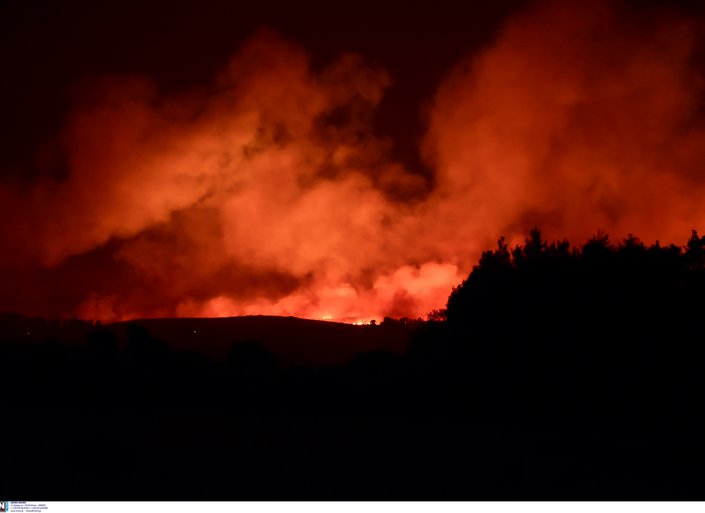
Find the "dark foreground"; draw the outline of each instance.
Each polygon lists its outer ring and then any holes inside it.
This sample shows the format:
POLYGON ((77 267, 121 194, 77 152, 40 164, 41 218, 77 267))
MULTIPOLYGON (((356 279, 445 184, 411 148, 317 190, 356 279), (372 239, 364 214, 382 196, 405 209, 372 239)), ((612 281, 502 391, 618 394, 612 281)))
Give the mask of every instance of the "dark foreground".
POLYGON ((646 247, 632 238, 615 247, 599 236, 578 251, 565 244, 546 245, 535 232, 523 247, 512 250, 503 245, 485 255, 468 279, 450 297, 444 320, 413 324, 389 320, 364 332, 367 339, 392 340, 384 351, 368 349, 342 362, 306 364, 283 358, 260 340, 233 343, 224 359, 167 345, 141 324, 124 327, 125 343, 115 326, 87 330, 85 343, 71 344, 48 340, 28 343, 7 335, 1 346, 3 435, 0 495, 10 500, 101 499, 705 499, 705 241, 694 234, 686 247, 646 247), (402 353, 393 349, 411 328, 411 340, 402 353))

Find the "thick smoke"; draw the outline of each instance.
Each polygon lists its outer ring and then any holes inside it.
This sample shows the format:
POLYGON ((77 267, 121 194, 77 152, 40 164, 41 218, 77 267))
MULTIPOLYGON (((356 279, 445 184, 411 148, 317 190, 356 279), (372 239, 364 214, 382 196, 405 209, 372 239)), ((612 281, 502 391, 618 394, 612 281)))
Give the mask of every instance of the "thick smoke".
POLYGON ((483 54, 466 59, 453 70, 439 88, 431 117, 431 126, 425 148, 438 173, 439 192, 451 198, 438 207, 448 219, 465 212, 463 236, 482 240, 500 233, 513 237, 524 235, 529 227, 537 224, 551 237, 567 237, 574 241, 585 240, 599 228, 618 238, 633 232, 647 240, 681 241, 705 221, 705 128, 702 115, 703 81, 697 66, 700 24, 664 11, 634 13, 595 2, 554 2, 541 4, 509 22, 495 45, 483 54))
POLYGON ((457 284, 481 252, 502 234, 517 239, 537 224, 551 237, 564 236, 580 242, 600 228, 617 237, 633 231, 648 240, 680 241, 704 220, 705 138, 701 108, 703 82, 697 66, 699 28, 693 20, 662 12, 641 13, 638 19, 615 7, 544 2, 508 21, 494 45, 481 54, 470 56, 446 75, 431 105, 423 152, 436 174, 430 182, 389 159, 389 142, 373 134, 370 121, 390 79, 383 70, 370 67, 359 56, 345 55, 320 72, 312 69, 303 49, 266 31, 255 36, 207 87, 167 94, 144 78, 113 78, 78 88, 76 106, 48 157, 41 156, 49 178, 30 185, 0 185, 0 213, 6 218, 0 276, 14 292, 2 296, 0 309, 111 320, 142 316, 272 314, 354 321, 391 316, 419 316, 443 306, 452 285, 457 284))
MULTIPOLYGON (((4 204, 15 230, 7 235, 7 265, 18 259, 58 273, 76 272, 76 280, 68 286, 81 289, 71 310, 81 317, 111 319, 149 315, 224 315, 266 313, 349 320, 388 315, 420 314, 442 302, 450 284, 458 279, 454 265, 437 261, 432 253, 414 251, 417 200, 425 191, 427 182, 387 160, 388 142, 371 136, 370 119, 389 81, 385 71, 367 67, 358 56, 346 55, 321 72, 313 72, 303 50, 267 31, 254 37, 207 89, 177 95, 160 93, 156 86, 143 79, 106 80, 89 88, 87 97, 81 98, 61 137, 60 151, 68 172, 64 179, 43 182, 24 192, 3 190, 14 202, 4 204), (97 275, 87 278, 84 267, 101 267, 106 275, 123 275, 119 281, 97 275)), ((21 282, 16 287, 24 289, 43 285, 21 282)))

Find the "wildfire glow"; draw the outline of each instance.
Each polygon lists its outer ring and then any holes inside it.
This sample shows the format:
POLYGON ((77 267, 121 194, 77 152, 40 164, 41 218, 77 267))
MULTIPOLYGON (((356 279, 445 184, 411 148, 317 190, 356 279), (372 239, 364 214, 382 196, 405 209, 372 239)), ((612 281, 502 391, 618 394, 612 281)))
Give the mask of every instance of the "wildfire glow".
POLYGON ((164 93, 147 78, 106 78, 93 85, 96 100, 77 106, 62 129, 58 151, 68 172, 62 180, 41 179, 29 187, 0 182, 0 217, 5 220, 0 258, 0 278, 10 289, 23 291, 0 299, 0 310, 112 320, 146 316, 219 316, 267 314, 361 323, 390 316, 416 318, 444 305, 451 288, 465 277, 480 254, 502 234, 516 241, 538 224, 549 238, 565 237, 579 243, 601 228, 617 239, 633 231, 646 241, 679 241, 705 221, 705 127, 700 112, 704 82, 694 63, 703 32, 696 22, 657 12, 637 23, 615 8, 597 3, 542 2, 509 20, 491 47, 458 63, 439 85, 428 112, 429 126, 420 150, 435 173, 432 180, 415 174, 390 158, 389 142, 375 135, 369 123, 391 80, 387 73, 355 55, 343 55, 320 72, 312 70, 304 49, 269 32, 259 33, 239 51, 212 81, 198 89, 164 93))

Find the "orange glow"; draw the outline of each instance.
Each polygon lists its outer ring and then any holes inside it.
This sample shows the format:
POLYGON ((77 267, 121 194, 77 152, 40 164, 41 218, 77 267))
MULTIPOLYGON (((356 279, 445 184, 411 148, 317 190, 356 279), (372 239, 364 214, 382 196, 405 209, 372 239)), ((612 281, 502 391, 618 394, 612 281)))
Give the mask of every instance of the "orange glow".
POLYGON ((62 131, 61 144, 70 172, 64 181, 39 183, 27 191, 0 184, 0 212, 10 228, 3 235, 2 246, 16 249, 0 256, 3 268, 61 269, 72 258, 110 247, 109 263, 122 273, 117 281, 103 286, 81 277, 69 281, 78 299, 64 314, 106 320, 146 316, 217 316, 271 314, 364 323, 387 316, 415 318, 444 305, 451 288, 465 277, 480 254, 502 234, 517 242, 536 224, 549 238, 566 237, 579 244, 600 228, 617 239, 632 231, 646 241, 680 241, 705 221, 705 129, 698 115, 703 82, 693 63, 700 32, 694 22, 661 13, 633 24, 621 11, 596 3, 543 2, 509 20, 492 47, 457 64, 440 85, 429 109, 429 127, 421 148, 435 175, 432 184, 389 158, 389 143, 373 134, 369 121, 391 80, 384 70, 368 66, 358 55, 344 55, 321 72, 313 71, 303 49, 267 31, 254 36, 211 83, 199 89, 166 95, 144 78, 113 78, 89 86, 99 100, 79 103, 62 131), (331 121, 341 111, 343 121, 331 121))

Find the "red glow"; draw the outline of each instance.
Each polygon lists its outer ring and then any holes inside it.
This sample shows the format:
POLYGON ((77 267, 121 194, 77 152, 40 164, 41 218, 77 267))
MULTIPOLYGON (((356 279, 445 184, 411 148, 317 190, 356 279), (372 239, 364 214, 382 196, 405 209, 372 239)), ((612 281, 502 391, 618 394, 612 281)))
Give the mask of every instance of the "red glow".
POLYGON ((469 272, 472 262, 502 234, 515 241, 536 224, 551 238, 564 236, 579 243, 601 228, 617 238, 634 231, 644 240, 680 241, 705 220, 705 129, 696 116, 703 84, 692 63, 698 43, 695 22, 661 15, 638 24, 628 23, 620 12, 592 3, 581 7, 547 2, 509 21, 492 47, 457 64, 439 87, 430 111, 430 125, 422 149, 436 172, 434 188, 389 158, 388 143, 374 135, 368 122, 390 81, 386 73, 346 54, 320 73, 311 70, 304 50, 267 32, 255 36, 208 86, 179 94, 163 94, 146 79, 110 79, 90 87, 99 100, 78 105, 64 127, 61 144, 70 172, 66 181, 36 184, 28 191, 0 185, 0 213, 9 221, 2 245, 16 249, 0 257, 4 269, 59 268, 70 258, 114 243, 109 262, 123 273, 118 283, 100 284, 79 276, 71 282, 76 300, 62 314, 110 320, 144 316, 211 316, 270 314, 360 322, 391 316, 416 317, 443 306, 451 288, 469 272), (339 111, 347 113, 341 123, 328 120, 339 111))

